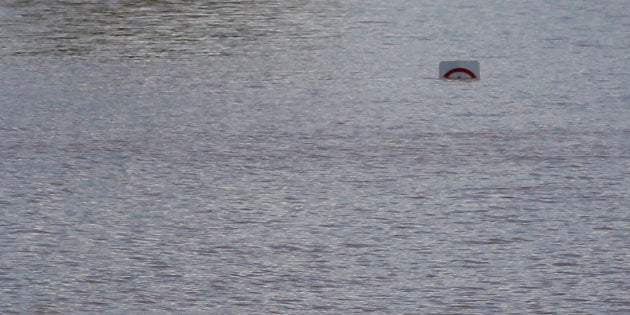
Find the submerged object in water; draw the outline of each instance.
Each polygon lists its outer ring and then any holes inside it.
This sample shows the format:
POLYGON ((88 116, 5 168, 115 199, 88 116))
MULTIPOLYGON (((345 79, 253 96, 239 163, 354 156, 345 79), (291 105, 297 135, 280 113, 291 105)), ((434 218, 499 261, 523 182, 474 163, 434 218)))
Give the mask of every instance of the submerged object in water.
POLYGON ((480 65, 478 61, 474 60, 459 60, 457 61, 441 61, 439 65, 439 77, 442 79, 456 80, 463 79, 480 79, 480 65))

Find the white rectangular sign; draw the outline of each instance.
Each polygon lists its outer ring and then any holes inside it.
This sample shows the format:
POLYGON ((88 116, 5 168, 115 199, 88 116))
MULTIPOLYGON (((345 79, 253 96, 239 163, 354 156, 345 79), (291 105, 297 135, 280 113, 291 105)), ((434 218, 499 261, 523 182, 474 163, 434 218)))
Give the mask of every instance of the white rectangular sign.
POLYGON ((457 61, 444 61, 440 62, 439 67, 439 77, 442 79, 480 79, 480 65, 478 61, 474 60, 459 60, 457 61))

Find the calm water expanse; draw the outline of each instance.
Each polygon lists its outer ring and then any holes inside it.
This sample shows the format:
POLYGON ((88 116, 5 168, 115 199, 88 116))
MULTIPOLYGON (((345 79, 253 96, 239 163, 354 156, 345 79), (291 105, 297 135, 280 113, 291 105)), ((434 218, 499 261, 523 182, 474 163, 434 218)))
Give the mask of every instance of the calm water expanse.
POLYGON ((630 32, 630 5, 627 0, 487 1, 324 0, 254 1, 0 0, 0 314, 151 313, 274 314, 630 314, 630 32), (475 59, 481 63, 481 81, 472 82, 437 81, 440 60, 475 59))

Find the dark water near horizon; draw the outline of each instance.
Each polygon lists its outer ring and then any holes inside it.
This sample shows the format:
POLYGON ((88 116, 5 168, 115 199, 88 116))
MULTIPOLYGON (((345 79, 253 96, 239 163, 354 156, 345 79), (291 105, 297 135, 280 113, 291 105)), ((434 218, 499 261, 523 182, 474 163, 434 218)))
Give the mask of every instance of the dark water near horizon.
POLYGON ((630 8, 626 1, 332 1, 0 1, 0 314, 109 313, 328 314, 630 314, 630 130, 629 53, 630 8), (474 82, 437 81, 439 61, 473 58, 481 62, 481 80, 474 82))

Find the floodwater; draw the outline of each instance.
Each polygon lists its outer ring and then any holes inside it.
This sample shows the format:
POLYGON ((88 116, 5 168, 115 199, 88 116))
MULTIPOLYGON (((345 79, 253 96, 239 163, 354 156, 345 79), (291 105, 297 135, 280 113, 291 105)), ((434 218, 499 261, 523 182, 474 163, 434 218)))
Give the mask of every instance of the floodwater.
POLYGON ((265 1, 78 1, 0 1, 0 314, 56 314, 79 313, 339 314, 630 314, 630 229, 630 7, 626 0, 492 1, 319 0, 265 1), (481 63, 481 80, 472 82, 437 80, 439 61, 473 58, 481 63))

